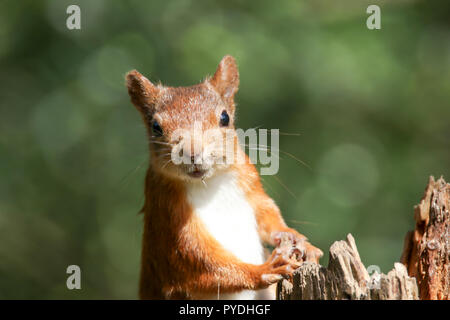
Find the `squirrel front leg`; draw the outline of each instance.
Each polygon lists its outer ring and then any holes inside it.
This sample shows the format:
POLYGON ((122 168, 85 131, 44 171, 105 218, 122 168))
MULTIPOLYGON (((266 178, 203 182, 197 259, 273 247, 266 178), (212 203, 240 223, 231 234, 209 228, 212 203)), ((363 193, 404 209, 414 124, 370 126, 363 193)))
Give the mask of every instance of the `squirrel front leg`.
MULTIPOLYGON (((271 198, 266 194, 262 185, 257 171, 254 165, 247 161, 246 165, 239 167, 239 172, 242 190, 245 190, 247 198, 255 211, 256 220, 260 237, 265 242, 277 248, 280 244, 281 240, 284 236, 288 237, 290 241, 293 245, 293 249, 298 249, 302 254, 302 260, 318 263, 323 254, 321 250, 310 244, 305 236, 301 234, 294 229, 288 227, 282 217, 279 208, 271 198)), ((290 257, 293 252, 287 252, 290 257)))
POLYGON ((269 258, 263 264, 259 265, 244 263, 226 250, 213 238, 209 235, 199 230, 196 237, 192 239, 188 246, 180 253, 182 256, 181 260, 190 267, 180 269, 180 271, 186 273, 178 278, 184 280, 164 290, 175 296, 179 292, 183 292, 187 293, 191 296, 195 297, 196 293, 205 294, 214 294, 219 290, 223 293, 231 293, 246 290, 256 290, 263 289, 287 277, 292 277, 293 271, 300 266, 299 264, 291 260, 279 250, 275 250, 269 258))
POLYGON ((256 218, 260 235, 263 241, 273 246, 278 247, 283 237, 287 237, 292 243, 294 248, 302 252, 303 260, 318 263, 319 259, 323 256, 323 252, 319 249, 309 243, 307 238, 294 229, 288 227, 282 217, 278 207, 271 198, 261 191, 254 197, 252 202, 256 208, 256 218))

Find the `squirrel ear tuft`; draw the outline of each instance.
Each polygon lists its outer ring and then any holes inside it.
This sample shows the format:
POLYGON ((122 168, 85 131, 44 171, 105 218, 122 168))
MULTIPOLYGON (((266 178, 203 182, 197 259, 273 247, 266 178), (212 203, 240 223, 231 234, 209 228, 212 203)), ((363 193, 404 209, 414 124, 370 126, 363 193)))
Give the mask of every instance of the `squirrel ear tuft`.
POLYGON ((142 112, 147 111, 153 107, 157 100, 159 93, 160 89, 154 85, 145 77, 136 70, 131 70, 126 76, 126 82, 129 94, 132 102, 138 110, 142 112))
POLYGON ((235 59, 229 55, 225 55, 222 59, 213 77, 211 78, 210 83, 216 88, 217 92, 221 95, 224 100, 232 100, 235 94, 238 90, 239 82, 239 74, 235 59))

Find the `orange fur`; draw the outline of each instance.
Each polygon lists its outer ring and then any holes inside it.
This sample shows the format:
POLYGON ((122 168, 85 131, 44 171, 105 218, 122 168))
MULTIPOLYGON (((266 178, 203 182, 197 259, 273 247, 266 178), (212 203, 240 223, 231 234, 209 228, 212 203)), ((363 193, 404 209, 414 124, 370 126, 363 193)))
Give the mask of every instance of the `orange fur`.
MULTIPOLYGON (((175 142, 171 140, 171 135, 177 128, 191 128, 193 121, 201 121, 204 129, 218 127, 218 115, 225 109, 230 115, 230 128, 234 128, 234 96, 238 89, 239 79, 237 68, 233 58, 227 55, 221 62, 214 76, 195 86, 179 88, 156 86, 136 71, 130 72, 127 76, 128 89, 132 102, 140 112, 148 129, 150 145, 151 161, 145 181, 145 203, 142 210, 144 214, 144 227, 139 295, 143 299, 193 299, 213 294, 219 290, 226 293, 265 288, 280 279, 277 275, 289 276, 296 266, 283 256, 274 253, 265 263, 258 265, 244 263, 229 252, 210 234, 195 214, 187 198, 186 186, 193 181, 186 175, 191 167, 176 166, 169 161, 168 154, 175 142), (162 126, 164 133, 163 137, 155 137, 152 133, 152 121, 156 121, 162 126)), ((244 164, 223 165, 208 169, 214 172, 233 171, 237 173, 239 186, 244 192, 248 202, 254 211, 261 240, 276 246, 275 236, 281 232, 287 232, 298 240, 306 238, 286 225, 275 203, 264 191, 255 167, 248 161, 244 164)), ((307 251, 313 253, 311 260, 317 260, 322 252, 306 242, 307 251)), ((238 153, 243 153, 234 136, 234 145, 238 153)))

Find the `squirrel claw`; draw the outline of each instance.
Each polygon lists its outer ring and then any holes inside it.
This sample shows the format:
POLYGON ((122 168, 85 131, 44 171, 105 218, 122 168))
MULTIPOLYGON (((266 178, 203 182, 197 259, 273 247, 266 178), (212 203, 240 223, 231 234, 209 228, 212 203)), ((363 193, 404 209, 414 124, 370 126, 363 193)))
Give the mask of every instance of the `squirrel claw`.
POLYGON ((262 281, 269 285, 276 283, 284 278, 283 277, 283 276, 279 274, 263 274, 261 277, 262 281))
POLYGON ((288 255, 289 259, 295 260, 303 262, 306 261, 311 262, 318 263, 320 258, 323 256, 323 252, 319 249, 308 242, 306 237, 300 234, 294 230, 290 231, 275 232, 272 236, 272 238, 277 248, 276 250, 280 250, 283 254, 288 255))

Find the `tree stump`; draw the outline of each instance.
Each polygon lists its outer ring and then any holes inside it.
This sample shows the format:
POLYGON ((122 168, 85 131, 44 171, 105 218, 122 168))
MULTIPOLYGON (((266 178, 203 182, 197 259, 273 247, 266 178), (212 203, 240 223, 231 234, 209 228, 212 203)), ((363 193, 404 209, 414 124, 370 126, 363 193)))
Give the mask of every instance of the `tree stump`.
POLYGON ((408 232, 405 238, 403 253, 400 261, 406 266, 410 276, 414 276, 417 280, 421 299, 427 300, 431 299, 444 300, 449 300, 450 296, 450 190, 450 184, 446 183, 442 177, 436 181, 431 176, 424 195, 419 205, 415 206, 414 216, 416 223, 415 230, 408 232))
POLYGON ((329 264, 327 268, 314 263, 304 262, 295 272, 292 283, 286 280, 279 284, 277 290, 277 298, 281 300, 391 300, 398 299, 413 300, 418 299, 418 291, 415 279, 408 276, 406 268, 401 263, 396 263, 394 269, 386 275, 375 272, 371 277, 362 263, 353 237, 350 233, 345 241, 337 241, 331 246, 329 264))
MULTIPOLYGON (((295 272, 292 281, 284 280, 277 285, 277 298, 283 300, 310 300, 314 299, 327 300, 395 300, 437 299, 448 300, 450 295, 450 219, 449 215, 450 205, 450 186, 441 177, 437 182, 431 176, 424 196, 419 205, 415 206, 415 216, 416 226, 415 230, 407 233, 401 258, 401 263, 395 263, 393 268, 387 275, 376 272, 370 276, 361 260, 353 237, 349 234, 345 241, 337 241, 329 249, 330 260, 327 268, 310 262, 304 262, 295 272)), ((287 253, 292 245, 288 239, 282 239, 281 247, 287 253)))

